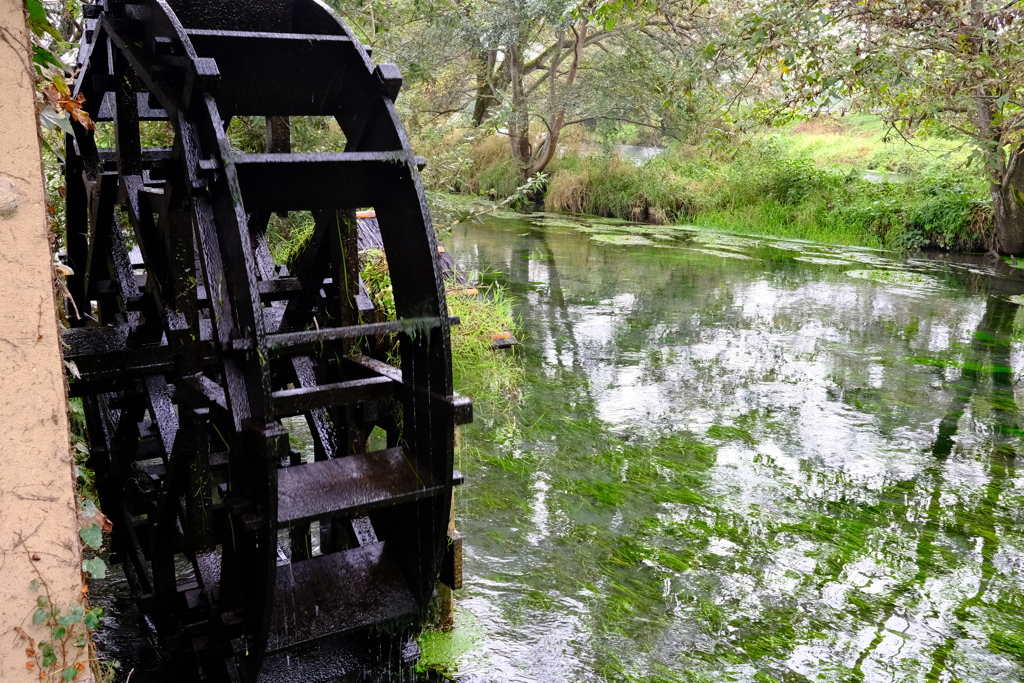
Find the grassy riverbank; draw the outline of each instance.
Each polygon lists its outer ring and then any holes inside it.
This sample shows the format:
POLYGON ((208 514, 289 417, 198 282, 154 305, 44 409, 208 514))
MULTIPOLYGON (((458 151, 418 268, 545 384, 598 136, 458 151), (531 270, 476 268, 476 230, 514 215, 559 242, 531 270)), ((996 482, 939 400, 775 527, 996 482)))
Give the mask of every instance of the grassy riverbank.
MULTIPOLYGON (((726 146, 702 147, 670 143, 664 152, 640 165, 619 157, 611 145, 602 145, 579 131, 565 143, 566 152, 549 166, 550 177, 542 200, 547 211, 579 213, 661 224, 690 223, 728 230, 858 245, 912 250, 929 247, 964 251, 986 249, 992 228, 991 207, 986 186, 976 168, 967 167, 968 153, 962 141, 923 137, 906 142, 869 116, 796 123, 791 128, 738 137, 726 146)), ((424 151, 440 163, 424 180, 435 189, 502 198, 512 193, 520 182, 504 136, 492 135, 470 140, 456 134, 426 142, 424 151)))
MULTIPOLYGON (((505 402, 518 396, 522 370, 514 358, 514 352, 495 350, 492 345, 492 335, 508 331, 520 335, 511 300, 497 283, 468 286, 450 280, 446 282, 448 314, 459 318, 459 324, 452 327, 451 338, 453 377, 457 391, 472 398, 477 405, 499 410, 505 402)), ((395 319, 394 303, 389 270, 382 251, 370 250, 361 254, 361 276, 382 319, 395 319)))

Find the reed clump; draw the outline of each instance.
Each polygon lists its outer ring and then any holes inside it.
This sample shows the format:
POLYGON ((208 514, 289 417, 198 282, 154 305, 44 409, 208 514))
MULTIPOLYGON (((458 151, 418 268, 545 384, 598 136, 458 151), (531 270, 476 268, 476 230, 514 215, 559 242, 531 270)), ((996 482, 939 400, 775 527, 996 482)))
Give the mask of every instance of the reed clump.
POLYGON ((552 164, 552 175, 544 205, 548 211, 589 214, 659 224, 669 224, 674 217, 687 211, 693 200, 684 184, 674 170, 655 159, 640 167, 614 155, 596 156, 567 155, 552 164))

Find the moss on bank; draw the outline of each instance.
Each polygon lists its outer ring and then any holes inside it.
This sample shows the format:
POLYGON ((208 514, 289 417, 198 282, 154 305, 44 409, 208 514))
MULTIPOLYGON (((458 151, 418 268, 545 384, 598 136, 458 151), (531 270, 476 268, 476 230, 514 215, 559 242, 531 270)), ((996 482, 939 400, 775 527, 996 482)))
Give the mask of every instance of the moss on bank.
POLYGON ((481 647, 483 640, 484 632, 477 619, 472 613, 463 610, 456 612, 454 628, 444 630, 426 631, 419 637, 418 642, 421 652, 421 656, 416 668, 417 672, 437 671, 443 675, 454 672, 459 661, 464 655, 481 647))

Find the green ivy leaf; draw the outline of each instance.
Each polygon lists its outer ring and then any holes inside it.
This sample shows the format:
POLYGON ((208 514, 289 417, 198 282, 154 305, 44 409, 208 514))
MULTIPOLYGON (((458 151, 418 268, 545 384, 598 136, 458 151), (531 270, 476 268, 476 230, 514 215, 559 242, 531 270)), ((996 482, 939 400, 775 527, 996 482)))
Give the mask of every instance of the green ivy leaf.
POLYGON ((55 641, 63 639, 67 633, 67 628, 64 626, 54 626, 51 631, 51 636, 55 641))
POLYGON ((97 557, 92 559, 84 560, 82 565, 83 571, 87 572, 92 578, 102 579, 106 577, 106 564, 102 559, 97 557))
POLYGON ((91 630, 98 628, 100 624, 100 618, 104 615, 102 608, 97 607, 92 609, 85 613, 83 620, 85 627, 91 630))
POLYGON ((41 586, 41 582, 37 579, 33 579, 29 584, 30 590, 34 591, 38 591, 41 586))
POLYGON ((29 17, 29 24, 33 32, 38 36, 42 36, 47 33, 56 40, 60 41, 61 37, 59 33, 50 23, 46 15, 45 9, 42 4, 41 0, 26 0, 29 17))
POLYGON ((48 642, 39 642, 39 648, 42 654, 42 665, 45 669, 53 666, 57 663, 57 658, 52 645, 48 642))
POLYGON ((38 23, 47 21, 45 10, 40 0, 26 0, 26 2, 30 24, 34 26, 38 23))
POLYGON ((101 547, 103 542, 102 531, 98 524, 94 524, 89 527, 80 530, 80 536, 85 544, 91 548, 98 549, 101 547))
POLYGON ((73 134, 73 129, 69 120, 59 113, 51 106, 47 104, 40 113, 40 123, 48 130, 53 130, 59 128, 66 133, 73 134))
POLYGON ((33 625, 38 625, 46 621, 49 613, 45 610, 40 608, 36 610, 33 614, 32 621, 33 625))
POLYGON ((77 668, 72 667, 64 670, 62 674, 62 680, 66 682, 71 681, 76 678, 79 672, 77 668))

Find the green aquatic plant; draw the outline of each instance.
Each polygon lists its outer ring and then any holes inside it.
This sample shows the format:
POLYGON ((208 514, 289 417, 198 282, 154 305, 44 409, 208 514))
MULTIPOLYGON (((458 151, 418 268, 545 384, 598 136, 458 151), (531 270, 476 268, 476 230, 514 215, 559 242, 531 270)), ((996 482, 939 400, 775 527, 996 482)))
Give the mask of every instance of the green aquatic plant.
POLYGON ((599 481, 577 481, 570 482, 566 487, 569 494, 579 497, 584 501, 589 501, 608 506, 617 506, 625 504, 628 499, 628 486, 620 483, 599 481))
POLYGON ((623 246, 650 246, 655 243, 651 240, 641 236, 631 235, 614 235, 597 233, 591 236, 594 241, 607 244, 611 244, 623 246))
POLYGON ((470 612, 456 608, 454 626, 448 629, 424 631, 417 640, 420 650, 420 658, 416 667, 417 672, 435 671, 444 674, 456 671, 459 660, 467 654, 482 647, 484 631, 477 618, 470 612))
POLYGON ((864 269, 860 270, 850 270, 844 271, 844 275, 855 278, 868 280, 879 283, 903 285, 932 286, 939 286, 937 279, 926 274, 909 271, 888 269, 864 269))
POLYGON ((468 457, 467 522, 484 588, 476 593, 497 625, 495 657, 533 677, 543 676, 518 654, 500 651, 506 633, 525 634, 554 620, 571 639, 564 666, 596 681, 709 680, 764 681, 865 680, 882 666, 897 680, 976 680, 978 670, 997 671, 989 680, 1014 680, 1020 669, 1017 615, 1024 602, 1004 559, 1018 554, 1017 528, 1024 497, 1014 490, 1013 452, 1019 451, 1022 428, 1008 373, 1015 305, 917 261, 909 272, 934 277, 939 285, 922 298, 918 286, 875 286, 843 276, 844 268, 893 272, 894 260, 866 250, 841 250, 836 257, 855 266, 794 262, 793 255, 828 253, 821 247, 732 237, 715 248, 758 257, 758 263, 712 261, 689 248, 715 242, 697 237, 670 253, 601 248, 564 225, 542 230, 516 223, 506 233, 525 240, 521 254, 543 253, 544 282, 532 271, 513 284, 553 314, 528 318, 536 343, 522 350, 531 397, 510 412, 514 428, 467 428, 477 450, 468 457), (897 308, 834 308, 829 293, 838 290, 897 308), (745 304, 766 288, 784 305, 750 312, 745 304), (752 359, 734 356, 735 339, 759 342, 752 359), (610 297, 632 294, 607 321, 610 297), (624 400, 639 396, 652 408, 648 417, 624 400), (956 330, 936 348, 936 325, 956 330), (825 334, 808 337, 807 323, 824 324, 825 334), (908 362, 908 358, 940 359, 940 364, 908 362), (984 301, 985 319, 978 323, 977 301, 984 301), (489 505, 474 522, 478 500, 489 505), (942 622, 941 633, 919 626, 942 622))
POLYGON ((752 446, 757 444, 756 440, 747 430, 731 426, 713 425, 708 429, 707 434, 711 438, 723 441, 740 441, 752 446))

